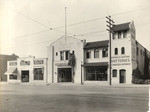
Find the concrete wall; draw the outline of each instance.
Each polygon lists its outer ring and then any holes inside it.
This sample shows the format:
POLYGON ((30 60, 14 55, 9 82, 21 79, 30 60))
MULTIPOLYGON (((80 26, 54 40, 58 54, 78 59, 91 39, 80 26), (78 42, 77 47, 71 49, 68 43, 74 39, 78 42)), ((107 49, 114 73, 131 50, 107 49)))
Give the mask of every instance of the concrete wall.
POLYGON ((120 79, 120 73, 119 71, 123 69, 126 70, 126 82, 127 84, 131 84, 132 78, 132 57, 131 53, 132 55, 131 38, 132 36, 130 31, 128 30, 125 38, 123 38, 123 32, 121 33, 121 37, 119 40, 117 37, 118 33, 116 32, 114 36, 117 38, 113 39, 112 40, 112 45, 111 49, 112 59, 112 71, 116 69, 117 71, 117 77, 113 77, 113 73, 111 76, 112 76, 112 84, 118 84, 120 79), (125 54, 121 54, 121 48, 124 47, 125 49, 125 54), (116 56, 114 52, 115 48, 118 48, 118 53, 116 56))
POLYGON ((49 46, 48 47, 48 70, 49 82, 52 83, 50 82, 57 83, 58 81, 58 68, 68 68, 72 67, 68 65, 68 60, 60 60, 60 51, 70 51, 72 54, 72 51, 74 51, 76 63, 74 69, 74 82, 77 83, 81 83, 81 62, 83 62, 83 48, 84 42, 81 40, 71 37, 67 36, 64 36, 62 37, 53 43, 49 46))
POLYGON ((7 78, 8 80, 8 82, 21 82, 21 75, 22 71, 29 71, 29 82, 32 83, 41 83, 39 82, 44 83, 42 82, 46 83, 47 81, 47 60, 46 58, 42 58, 34 59, 36 58, 34 57, 25 57, 21 58, 17 58, 17 61, 8 61, 7 64, 8 62, 7 70, 12 67, 18 68, 17 69, 17 80, 7 78), (34 80, 34 68, 42 68, 44 69, 43 80, 34 80), (23 60, 24 61, 28 61, 31 63, 28 65, 21 65, 21 63, 19 63, 23 60), (34 61, 37 60, 43 60, 43 64, 34 64, 34 61), (12 62, 17 62, 17 65, 15 66, 10 66, 9 62, 10 63, 12 62))

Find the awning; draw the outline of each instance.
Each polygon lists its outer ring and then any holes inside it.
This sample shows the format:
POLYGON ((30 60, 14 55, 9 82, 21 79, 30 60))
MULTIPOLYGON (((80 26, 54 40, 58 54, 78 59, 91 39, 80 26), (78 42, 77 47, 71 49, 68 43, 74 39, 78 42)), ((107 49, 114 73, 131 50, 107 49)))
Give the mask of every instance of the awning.
POLYGON ((88 67, 89 66, 95 66, 104 67, 108 66, 108 62, 101 62, 99 63, 86 63, 82 66, 88 67))
POLYGON ((3 74, 10 75, 8 74, 17 75, 17 68, 15 67, 11 67, 13 68, 10 68, 3 74))

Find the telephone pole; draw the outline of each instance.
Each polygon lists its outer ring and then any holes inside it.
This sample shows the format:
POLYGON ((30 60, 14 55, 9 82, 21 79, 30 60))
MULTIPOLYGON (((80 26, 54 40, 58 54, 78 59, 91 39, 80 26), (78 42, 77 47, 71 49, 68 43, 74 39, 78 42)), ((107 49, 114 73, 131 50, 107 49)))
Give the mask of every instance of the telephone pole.
POLYGON ((109 33, 109 75, 110 81, 110 85, 112 85, 112 80, 111 76, 112 78, 111 71, 111 35, 113 32, 112 33, 112 28, 114 24, 113 25, 114 22, 111 18, 110 14, 109 16, 106 16, 107 21, 105 22, 109 23, 107 25, 108 29, 107 30, 109 33))

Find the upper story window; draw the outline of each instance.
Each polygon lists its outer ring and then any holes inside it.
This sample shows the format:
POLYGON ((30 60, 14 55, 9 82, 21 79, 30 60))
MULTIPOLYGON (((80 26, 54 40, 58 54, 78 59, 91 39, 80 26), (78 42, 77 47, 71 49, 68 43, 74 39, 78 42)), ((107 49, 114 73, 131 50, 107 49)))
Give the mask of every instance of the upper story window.
POLYGON ((88 50, 86 52, 86 58, 91 58, 91 52, 92 51, 88 50))
POLYGON ((136 53, 137 56, 139 54, 139 50, 137 46, 136 53))
POLYGON ((116 56, 118 53, 118 48, 115 48, 114 53, 116 56))
POLYGON ((121 32, 118 32, 118 39, 122 38, 121 37, 121 32))
POLYGON ((58 52, 56 52, 56 56, 58 56, 58 52))
POLYGON ((126 38, 127 35, 127 31, 123 31, 123 38, 126 38))
POLYGON ((121 54, 125 54, 125 48, 123 46, 121 49, 121 54))
POLYGON ((103 48, 102 51, 102 57, 108 57, 108 48, 103 48))
POLYGON ((60 51, 60 60, 68 60, 69 56, 69 51, 60 51))
POLYGON ((69 57, 69 51, 64 52, 66 53, 66 57, 65 57, 67 61, 69 57))
POLYGON ((141 56, 142 54, 142 50, 140 50, 141 56))
POLYGON ((94 52, 94 58, 99 58, 99 49, 95 49, 94 52))
POLYGON ((64 51, 60 51, 60 60, 64 60, 64 51))
POLYGON ((117 70, 115 68, 113 71, 113 77, 117 77, 117 70))
POLYGON ((115 39, 115 37, 116 33, 113 33, 113 39, 115 39))

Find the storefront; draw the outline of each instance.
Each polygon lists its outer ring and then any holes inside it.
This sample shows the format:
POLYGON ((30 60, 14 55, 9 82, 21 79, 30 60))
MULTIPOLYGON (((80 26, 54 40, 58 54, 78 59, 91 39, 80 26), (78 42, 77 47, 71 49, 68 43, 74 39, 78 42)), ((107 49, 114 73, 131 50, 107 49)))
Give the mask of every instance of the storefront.
POLYGON ((33 57, 29 56, 31 57, 19 58, 15 61, 9 61, 7 62, 7 66, 8 70, 5 73, 8 77, 7 76, 8 80, 7 78, 8 83, 46 83, 47 81, 47 59, 45 58, 35 59, 37 58, 33 57))

